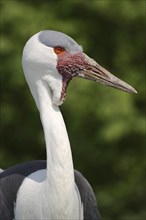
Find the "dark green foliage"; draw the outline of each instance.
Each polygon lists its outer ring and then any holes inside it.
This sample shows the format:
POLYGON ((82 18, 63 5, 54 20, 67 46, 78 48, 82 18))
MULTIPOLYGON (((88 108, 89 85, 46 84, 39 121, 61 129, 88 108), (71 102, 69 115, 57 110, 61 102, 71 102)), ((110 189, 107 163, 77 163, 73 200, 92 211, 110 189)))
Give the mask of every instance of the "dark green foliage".
POLYGON ((145 142, 145 66, 146 55, 144 52, 146 48, 145 39, 146 3, 142 0, 121 0, 123 1, 109 0, 80 1, 74 0, 65 1, 57 0, 52 1, 30 0, 1 0, 1 117, 1 130, 0 167, 6 168, 15 164, 36 159, 45 159, 45 146, 43 134, 38 112, 25 81, 21 65, 21 56, 24 44, 30 36, 41 30, 48 29, 58 30, 64 32, 72 37, 83 46, 86 53, 118 77, 135 87, 139 91, 137 95, 128 94, 114 89, 105 87, 98 84, 80 79, 74 79, 71 83, 68 89, 67 100, 61 108, 67 127, 71 143, 75 168, 81 171, 89 181, 93 187, 96 194, 100 210, 104 220, 144 220, 146 216, 144 207, 146 207, 146 193, 144 184, 145 172, 145 152, 144 148, 145 142))

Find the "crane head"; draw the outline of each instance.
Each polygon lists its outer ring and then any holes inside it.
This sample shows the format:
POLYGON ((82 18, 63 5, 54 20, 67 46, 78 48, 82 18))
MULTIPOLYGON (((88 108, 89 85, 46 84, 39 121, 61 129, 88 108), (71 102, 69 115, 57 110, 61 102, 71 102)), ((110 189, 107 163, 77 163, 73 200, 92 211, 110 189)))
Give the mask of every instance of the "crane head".
POLYGON ((131 86, 113 75, 84 53, 82 47, 69 36, 61 32, 53 31, 49 30, 45 30, 38 33, 29 39, 24 49, 23 54, 22 62, 25 75, 26 78, 31 90, 33 90, 33 85, 39 81, 37 80, 42 80, 46 82, 51 89, 53 97, 54 104, 59 105, 63 103, 65 99, 67 87, 70 81, 74 77, 79 77, 90 80, 125 91, 131 93, 137 93, 135 89, 131 86))

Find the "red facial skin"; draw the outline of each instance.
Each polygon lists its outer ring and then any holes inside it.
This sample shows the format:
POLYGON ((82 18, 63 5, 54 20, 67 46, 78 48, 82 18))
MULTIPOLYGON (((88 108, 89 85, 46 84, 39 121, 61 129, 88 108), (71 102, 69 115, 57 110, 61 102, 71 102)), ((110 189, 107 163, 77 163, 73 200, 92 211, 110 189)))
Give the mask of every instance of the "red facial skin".
POLYGON ((64 100, 65 99, 67 86, 69 82, 72 78, 73 77, 78 76, 81 70, 84 70, 82 69, 86 68, 87 64, 85 61, 84 54, 82 52, 74 53, 76 54, 71 54, 66 51, 62 52, 63 53, 58 54, 58 60, 57 67, 58 71, 63 77, 63 83, 61 95, 60 100, 64 100))

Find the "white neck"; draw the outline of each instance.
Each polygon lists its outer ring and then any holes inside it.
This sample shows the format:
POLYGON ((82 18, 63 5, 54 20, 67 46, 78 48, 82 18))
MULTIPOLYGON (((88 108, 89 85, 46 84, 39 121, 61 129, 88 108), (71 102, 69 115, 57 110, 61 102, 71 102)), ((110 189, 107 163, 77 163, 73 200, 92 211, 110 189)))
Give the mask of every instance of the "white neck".
POLYGON ((40 80, 37 84, 38 100, 40 115, 45 137, 47 154, 47 177, 50 178, 49 181, 54 181, 54 177, 56 181, 56 175, 57 173, 57 178, 61 180, 62 181, 66 180, 68 182, 63 186, 68 185, 70 185, 74 184, 74 172, 73 167, 72 156, 68 136, 62 115, 60 111, 58 106, 54 105, 52 101, 52 95, 49 87, 45 81, 40 80), (69 180, 69 184, 68 183, 69 180))
POLYGON ((54 105, 52 101, 52 94, 50 89, 45 81, 40 80, 37 84, 38 100, 40 115, 44 131, 45 138, 46 142, 47 158, 47 178, 46 176, 47 187, 50 187, 49 192, 49 198, 52 194, 51 205, 55 207, 59 204, 59 208, 62 209, 63 217, 61 218, 66 219, 71 218, 78 219, 82 218, 81 204, 80 197, 78 193, 78 189, 76 187, 74 177, 74 170, 73 166, 71 150, 67 132, 62 115, 58 107, 59 106, 54 105), (54 197, 58 198, 55 201, 54 197), (52 205, 53 201, 55 205, 52 205))

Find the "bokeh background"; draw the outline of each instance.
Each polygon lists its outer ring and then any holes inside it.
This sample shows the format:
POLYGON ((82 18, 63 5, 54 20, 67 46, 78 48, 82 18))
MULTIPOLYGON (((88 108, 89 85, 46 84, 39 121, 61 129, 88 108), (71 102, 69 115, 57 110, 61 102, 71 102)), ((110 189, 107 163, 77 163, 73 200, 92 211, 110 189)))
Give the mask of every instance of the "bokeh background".
POLYGON ((81 79, 74 79, 70 84, 68 89, 67 100, 61 108, 67 127, 71 144, 75 168, 82 172, 92 185, 97 198, 99 209, 104 220, 142 220, 146 219, 145 208, 146 210, 145 167, 146 153, 144 149, 145 135, 145 101, 146 99, 145 92, 146 87, 145 83, 146 39, 145 25, 146 19, 146 2, 142 0, 123 0, 119 1, 111 0, 85 0, 81 1, 73 0, 66 1, 58 0, 51 1, 35 0, 1 0, 1 111, 1 137, 0 160, 0 167, 5 168, 19 163, 37 159, 45 159, 46 157, 44 138, 38 112, 32 98, 24 77, 21 65, 21 56, 24 45, 29 37, 41 30, 48 29, 58 30, 64 32, 74 38, 77 42, 83 46, 85 52, 118 77, 124 80, 136 88, 138 92, 138 95, 129 94, 88 81, 81 79))

